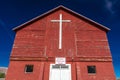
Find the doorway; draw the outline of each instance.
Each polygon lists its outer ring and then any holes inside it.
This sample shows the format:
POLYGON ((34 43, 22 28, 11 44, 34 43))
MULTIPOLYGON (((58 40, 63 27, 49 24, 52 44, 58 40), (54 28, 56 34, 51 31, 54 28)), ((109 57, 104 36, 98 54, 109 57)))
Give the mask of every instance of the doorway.
POLYGON ((50 71, 49 76, 49 80, 71 80, 71 64, 64 64, 60 65, 56 64, 50 64, 50 71))

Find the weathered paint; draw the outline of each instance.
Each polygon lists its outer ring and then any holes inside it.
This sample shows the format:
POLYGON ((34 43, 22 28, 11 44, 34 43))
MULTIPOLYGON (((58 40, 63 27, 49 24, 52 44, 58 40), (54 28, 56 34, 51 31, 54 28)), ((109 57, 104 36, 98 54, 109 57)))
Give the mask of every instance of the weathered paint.
POLYGON ((73 14, 67 12, 67 11, 63 9, 59 9, 55 11, 46 16, 28 24, 23 28, 19 30, 17 30, 15 39, 11 55, 10 62, 7 75, 5 80, 49 80, 49 72, 50 64, 55 63, 55 57, 66 57, 67 59, 67 63, 71 64, 72 80, 115 80, 115 77, 113 68, 111 55, 110 51, 106 34, 106 31, 101 28, 98 27, 92 23, 91 23, 86 20, 76 16, 73 14), (59 14, 63 14, 63 19, 67 19, 72 21, 68 23, 62 23, 62 49, 59 49, 59 23, 54 23, 50 21, 53 19, 59 19, 59 14), (88 74, 87 71, 87 65, 95 65, 97 69, 97 73, 92 75, 88 74), (32 73, 25 73, 24 69, 26 64, 33 64, 34 66, 34 72, 32 73))

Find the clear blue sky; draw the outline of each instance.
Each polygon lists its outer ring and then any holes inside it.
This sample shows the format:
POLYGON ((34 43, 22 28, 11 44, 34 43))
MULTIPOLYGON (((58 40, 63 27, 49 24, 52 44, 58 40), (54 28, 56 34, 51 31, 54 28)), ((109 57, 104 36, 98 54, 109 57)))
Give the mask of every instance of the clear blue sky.
POLYGON ((108 32, 108 38, 111 50, 115 72, 117 77, 120 77, 120 0, 0 0, 0 67, 3 67, 8 66, 9 62, 9 58, 10 56, 11 50, 13 43, 15 34, 13 30, 12 32, 12 28, 13 28, 35 17, 47 11, 60 5, 64 5, 64 6, 69 8, 76 12, 85 16, 107 27, 111 29, 112 30, 108 32))

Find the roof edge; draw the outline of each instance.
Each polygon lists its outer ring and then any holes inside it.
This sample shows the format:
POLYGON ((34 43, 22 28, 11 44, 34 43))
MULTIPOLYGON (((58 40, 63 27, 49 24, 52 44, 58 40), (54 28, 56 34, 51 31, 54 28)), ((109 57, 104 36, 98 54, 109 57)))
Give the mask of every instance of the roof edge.
POLYGON ((50 13, 55 10, 63 6, 61 5, 48 11, 32 19, 31 19, 28 21, 12 29, 13 30, 15 31, 16 30, 29 23, 30 22, 31 22, 39 18, 48 14, 49 13, 50 13))
POLYGON ((91 19, 84 16, 70 9, 65 7, 62 5, 59 6, 54 8, 36 17, 18 26, 12 29, 12 30, 16 31, 20 29, 20 27, 21 29, 23 25, 24 26, 31 22, 36 20, 50 13, 51 13, 60 8, 62 8, 68 11, 73 13, 74 14, 83 18, 86 20, 87 20, 95 24, 96 24, 102 28, 106 30, 104 31, 107 31, 107 33, 110 29, 111 31, 111 29, 103 25, 98 23, 93 20, 91 20, 91 19))

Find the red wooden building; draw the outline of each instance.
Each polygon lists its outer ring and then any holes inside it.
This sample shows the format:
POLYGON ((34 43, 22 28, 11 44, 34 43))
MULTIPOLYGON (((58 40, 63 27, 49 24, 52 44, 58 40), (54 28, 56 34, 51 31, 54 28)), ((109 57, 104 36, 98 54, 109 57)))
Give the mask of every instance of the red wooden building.
POLYGON ((113 67, 111 54, 110 50, 106 33, 110 30, 110 29, 104 26, 85 17, 63 6, 58 6, 58 7, 51 10, 46 13, 39 16, 17 27, 13 29, 16 33, 15 41, 14 42, 11 55, 10 58, 10 62, 6 78, 6 80, 116 80, 113 67))

